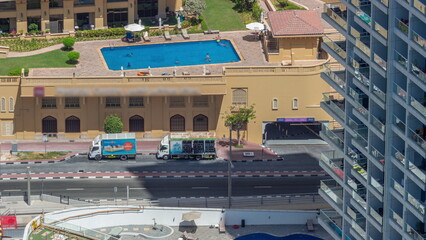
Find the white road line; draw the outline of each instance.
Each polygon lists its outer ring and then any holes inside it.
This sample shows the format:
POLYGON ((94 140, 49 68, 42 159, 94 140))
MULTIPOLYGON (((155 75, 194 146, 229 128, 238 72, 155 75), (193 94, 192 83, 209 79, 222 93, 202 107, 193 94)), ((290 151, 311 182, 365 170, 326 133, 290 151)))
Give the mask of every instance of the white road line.
POLYGON ((85 189, 83 188, 68 188, 65 190, 70 191, 82 191, 85 189))
POLYGON ((210 187, 192 187, 192 189, 208 189, 210 187))
POLYGON ((22 190, 19 189, 12 189, 8 190, 2 190, 5 192, 18 192, 22 190))
POLYGON ((129 190, 145 190, 147 188, 129 188, 129 190))
POLYGON ((254 186, 255 189, 268 189, 272 188, 272 186, 254 186))

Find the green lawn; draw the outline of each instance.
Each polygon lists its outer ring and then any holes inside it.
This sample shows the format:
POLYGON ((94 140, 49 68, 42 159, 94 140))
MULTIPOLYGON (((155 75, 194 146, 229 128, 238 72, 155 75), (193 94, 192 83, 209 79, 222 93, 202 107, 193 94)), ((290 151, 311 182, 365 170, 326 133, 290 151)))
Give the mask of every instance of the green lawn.
POLYGON ((306 10, 306 9, 295 4, 291 2, 283 0, 272 0, 272 2, 274 5, 277 11, 288 10, 306 10))
POLYGON ((54 51, 32 56, 24 57, 10 58, 0 59, 0 76, 6 76, 9 71, 14 69, 27 68, 51 68, 70 67, 74 67, 75 65, 65 63, 68 59, 67 56, 68 52, 59 50, 54 50, 54 51))
POLYGON ((209 29, 212 30, 228 31, 233 30, 239 30, 246 29, 244 24, 240 16, 232 9, 235 4, 228 0, 206 0, 207 7, 203 14, 205 20, 209 29))

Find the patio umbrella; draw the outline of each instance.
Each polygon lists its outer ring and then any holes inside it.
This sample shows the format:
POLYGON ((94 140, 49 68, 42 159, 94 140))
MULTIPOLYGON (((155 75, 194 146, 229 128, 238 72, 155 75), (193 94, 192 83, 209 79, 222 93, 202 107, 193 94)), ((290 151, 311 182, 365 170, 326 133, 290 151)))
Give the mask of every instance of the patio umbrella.
POLYGON ((180 16, 178 16, 177 19, 177 23, 178 29, 181 29, 181 25, 180 16))
POLYGON ((191 212, 183 213, 182 216, 182 220, 185 221, 193 221, 200 218, 201 216, 201 212, 197 212, 193 211, 191 212))
POLYGON ((264 24, 256 22, 252 22, 254 23, 250 23, 246 25, 246 28, 252 30, 263 30, 264 28, 264 24))
POLYGON ((135 24, 130 24, 125 26, 124 28, 126 31, 135 32, 139 32, 144 30, 144 26, 142 25, 137 24, 133 23, 135 24))
POLYGON ((163 28, 162 27, 162 20, 163 19, 159 18, 159 29, 163 28))
POLYGON ((148 71, 150 76, 152 76, 151 69, 149 65, 148 67, 148 71))
POLYGON ((140 18, 138 21, 138 24, 142 26, 142 20, 140 18))

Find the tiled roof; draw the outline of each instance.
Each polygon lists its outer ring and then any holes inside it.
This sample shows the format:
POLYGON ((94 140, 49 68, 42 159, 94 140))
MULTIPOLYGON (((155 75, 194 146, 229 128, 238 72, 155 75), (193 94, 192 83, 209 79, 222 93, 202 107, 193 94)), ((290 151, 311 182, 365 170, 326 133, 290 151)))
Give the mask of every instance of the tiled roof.
POLYGON ((268 20, 270 24, 272 32, 274 36, 280 36, 303 35, 316 35, 323 34, 323 28, 319 14, 313 10, 289 10, 285 11, 280 11, 268 12, 268 20))

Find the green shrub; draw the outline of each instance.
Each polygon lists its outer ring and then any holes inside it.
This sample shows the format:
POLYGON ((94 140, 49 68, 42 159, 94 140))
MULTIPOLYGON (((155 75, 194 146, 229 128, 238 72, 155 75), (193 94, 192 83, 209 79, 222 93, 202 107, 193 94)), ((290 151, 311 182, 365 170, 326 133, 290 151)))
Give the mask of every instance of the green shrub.
POLYGON ((68 62, 71 63, 76 63, 78 60, 80 56, 80 53, 75 51, 71 51, 73 52, 70 52, 67 54, 68 60, 69 58, 68 62))
POLYGON ((72 49, 74 45, 76 40, 74 38, 70 37, 67 37, 63 39, 62 42, 64 46, 64 47, 66 50, 70 50, 72 49))
POLYGON ((126 30, 123 28, 110 28, 108 29, 101 29, 91 30, 77 31, 75 36, 78 38, 84 38, 103 37, 119 36, 123 36, 126 34, 126 30))
POLYGON ((38 25, 34 23, 33 23, 29 25, 28 28, 29 33, 34 34, 38 33, 38 25))
MULTIPOLYGON (((16 68, 18 69, 13 69, 9 71, 7 75, 10 76, 20 76, 21 74, 21 68, 16 68)), ((30 69, 25 69, 24 72, 25 76, 28 76, 29 70, 30 69)))
POLYGON ((208 27, 206 21, 204 21, 204 18, 201 22, 201 28, 203 31, 208 30, 208 27))
POLYGON ((260 21, 262 11, 263 11, 261 7, 259 6, 258 2, 255 2, 253 6, 252 13, 253 18, 257 21, 260 21))
POLYGON ((181 22, 181 28, 187 28, 191 26, 191 23, 187 20, 185 20, 181 22))
POLYGON ((121 133, 123 129, 123 123, 121 119, 117 115, 113 114, 108 116, 104 119, 104 129, 105 133, 121 133))

